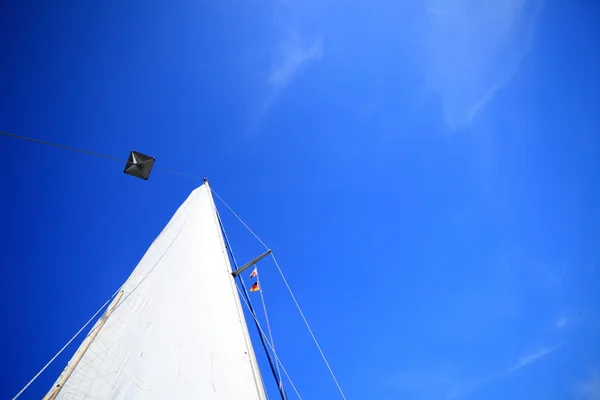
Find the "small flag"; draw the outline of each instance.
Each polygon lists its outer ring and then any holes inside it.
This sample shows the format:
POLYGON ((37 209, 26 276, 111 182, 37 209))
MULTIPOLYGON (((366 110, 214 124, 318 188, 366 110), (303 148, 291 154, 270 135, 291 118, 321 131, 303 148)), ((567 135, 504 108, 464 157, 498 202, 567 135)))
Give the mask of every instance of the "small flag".
POLYGON ((251 273, 249 276, 249 278, 257 277, 257 268, 255 268, 251 273))
POLYGON ((251 292, 259 291, 260 290, 259 287, 258 282, 256 282, 251 286, 250 291, 251 292))

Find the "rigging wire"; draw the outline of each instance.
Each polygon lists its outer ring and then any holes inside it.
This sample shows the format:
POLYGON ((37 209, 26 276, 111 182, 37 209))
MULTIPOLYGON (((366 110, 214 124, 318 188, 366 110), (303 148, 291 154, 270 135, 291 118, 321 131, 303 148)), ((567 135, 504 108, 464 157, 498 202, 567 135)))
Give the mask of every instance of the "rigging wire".
MULTIPOLYGON (((283 364, 277 355, 273 347, 267 339, 266 342, 272 350, 274 355, 282 369, 289 382, 299 399, 302 400, 302 398, 299 393, 283 364)), ((262 335, 265 335, 264 330, 263 330, 254 313, 252 315, 256 323, 256 324, 262 335)), ((241 297, 250 311, 250 305, 243 296, 241 297)), ((238 292, 242 293, 238 286, 238 292)))
POLYGON ((0 134, 9 137, 22 140, 36 143, 44 145, 63 149, 92 156, 121 162, 127 162, 127 160, 118 158, 111 156, 79 149, 68 146, 40 140, 10 133, 4 132, 0 132, 0 134))
MULTIPOLYGON (((260 282, 260 274, 257 273, 256 277, 262 304, 264 314, 271 344, 274 352, 275 352, 275 346, 271 328, 268 316, 265 302, 263 292, 263 288, 260 282)), ((279 364, 276 359, 276 364, 277 374, 280 375, 279 364)), ((283 389, 283 383, 281 379, 279 382, 279 388, 281 392, 283 389)))
MULTIPOLYGON (((244 300, 247 304, 251 314, 259 331, 259 337, 260 339, 269 363, 270 368, 278 387, 282 400, 288 400, 283 386, 282 381, 280 376, 273 364, 270 353, 265 343, 267 340, 259 324, 249 297, 247 289, 241 275, 238 275, 238 279, 243 289, 243 292, 238 289, 243 296, 244 300)), ((232 250, 232 248, 221 220, 219 213, 215 206, 215 210, 219 224, 225 240, 226 247, 236 269, 238 269, 238 265, 232 250)))
POLYGON ((96 312, 80 329, 48 362, 13 398, 12 400, 15 400, 21 396, 28 388, 54 361, 81 333, 96 317, 113 299, 119 292, 121 288, 119 288, 96 312))
MULTIPOLYGON (((306 326, 316 346, 338 389, 342 398, 346 400, 345 395, 332 369, 307 320, 282 271, 273 253, 271 255, 276 267, 280 274, 306 326)), ((213 188, 212 191, 217 197, 247 229, 268 251, 269 248, 252 230, 217 193, 213 188)))
POLYGON ((212 191, 226 207, 246 228, 265 248, 265 249, 269 250, 268 246, 264 243, 238 215, 219 195, 212 187, 211 189, 212 191))
MULTIPOLYGON (((0 131, 0 135, 9 137, 21 140, 40 144, 48 146, 62 149, 99 158, 125 163, 129 160, 93 152, 72 147, 64 145, 41 140, 28 137, 0 131)), ((196 180, 202 180, 202 178, 198 176, 192 175, 169 169, 163 168, 159 166, 154 166, 154 170, 159 170, 164 172, 189 178, 196 180)))

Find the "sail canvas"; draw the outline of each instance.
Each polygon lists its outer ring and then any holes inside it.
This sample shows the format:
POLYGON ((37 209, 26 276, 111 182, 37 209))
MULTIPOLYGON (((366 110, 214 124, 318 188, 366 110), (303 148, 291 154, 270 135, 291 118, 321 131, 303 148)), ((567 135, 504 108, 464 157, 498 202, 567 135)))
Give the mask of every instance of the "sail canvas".
POLYGON ((105 318, 98 321, 47 395, 46 399, 142 399, 155 400, 174 399, 265 400, 265 394, 231 269, 209 185, 205 183, 191 193, 150 247, 106 311, 105 318))

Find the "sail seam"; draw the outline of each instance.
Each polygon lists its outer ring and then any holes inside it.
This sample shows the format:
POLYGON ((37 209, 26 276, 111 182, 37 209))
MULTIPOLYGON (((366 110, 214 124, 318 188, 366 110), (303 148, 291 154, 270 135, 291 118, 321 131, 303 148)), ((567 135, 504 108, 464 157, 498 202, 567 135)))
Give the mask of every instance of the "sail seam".
MULTIPOLYGON (((252 356, 254 352, 250 341, 249 334, 243 325, 243 311, 238 299, 236 303, 236 308, 238 308, 238 312, 240 319, 240 323, 242 326, 243 335, 246 342, 246 347, 249 353, 248 354, 255 383, 259 398, 263 397, 265 396, 261 396, 260 387, 263 386, 263 393, 266 397, 266 392, 264 389, 264 383, 256 370, 258 366, 255 359, 253 363, 253 358, 252 356)), ((230 263, 227 256, 227 251, 221 234, 222 226, 219 215, 213 200, 210 186, 206 182, 205 184, 210 201, 215 219, 215 223, 219 237, 221 241, 222 250, 226 265, 230 263)), ((235 298, 235 290, 233 287, 237 287, 234 282, 232 282, 232 292, 235 298)), ((229 274, 231 271, 231 266, 230 269, 229 274)))

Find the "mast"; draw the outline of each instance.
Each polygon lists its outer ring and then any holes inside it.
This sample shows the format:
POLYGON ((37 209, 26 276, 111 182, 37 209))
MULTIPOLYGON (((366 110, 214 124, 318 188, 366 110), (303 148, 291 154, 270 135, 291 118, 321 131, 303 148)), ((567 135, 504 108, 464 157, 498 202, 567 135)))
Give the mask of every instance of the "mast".
POLYGON ((242 306, 237 292, 237 288, 235 282, 235 277, 232 270, 224 239, 222 233, 222 229, 208 180, 205 177, 203 186, 206 186, 210 198, 216 230, 218 232, 223 258, 225 261, 227 270, 232 277, 229 281, 231 285, 234 299, 237 307, 238 313, 244 334, 254 376, 259 396, 261 400, 266 400, 266 397, 264 393, 264 385, 250 337, 248 329, 243 312, 242 306))
POLYGON ((262 380, 237 291, 209 185, 206 181, 203 185, 193 191, 152 244, 123 286, 120 293, 103 317, 94 326, 46 397, 58 400, 93 398, 100 399, 146 399, 151 400, 200 398, 204 400, 266 400, 262 380))

